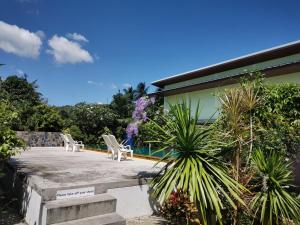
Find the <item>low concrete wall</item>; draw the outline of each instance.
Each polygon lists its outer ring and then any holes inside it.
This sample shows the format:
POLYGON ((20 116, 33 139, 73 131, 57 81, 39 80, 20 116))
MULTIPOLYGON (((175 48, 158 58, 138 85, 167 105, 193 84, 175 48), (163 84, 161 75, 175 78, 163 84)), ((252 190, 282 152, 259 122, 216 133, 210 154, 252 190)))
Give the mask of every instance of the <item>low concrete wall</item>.
POLYGON ((22 131, 17 131, 17 135, 21 138, 26 142, 28 146, 33 147, 56 147, 63 146, 63 141, 60 135, 60 132, 40 132, 22 131))
POLYGON ((137 186, 134 186, 118 188, 110 189, 107 190, 107 193, 113 196, 117 199, 117 205, 116 212, 123 217, 127 219, 137 217, 144 216, 148 216, 153 214, 153 212, 157 210, 157 203, 152 199, 151 198, 149 192, 149 186, 147 185, 141 185, 137 186))

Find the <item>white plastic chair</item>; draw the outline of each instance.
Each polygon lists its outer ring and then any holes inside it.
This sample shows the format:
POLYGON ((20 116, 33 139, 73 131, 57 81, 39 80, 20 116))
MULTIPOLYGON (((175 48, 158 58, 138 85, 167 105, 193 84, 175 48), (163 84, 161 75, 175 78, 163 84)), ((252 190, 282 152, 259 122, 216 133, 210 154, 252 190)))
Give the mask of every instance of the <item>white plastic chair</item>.
POLYGON ((105 143, 107 146, 107 151, 109 157, 110 153, 113 160, 114 160, 116 153, 113 148, 109 137, 107 136, 109 135, 102 135, 103 138, 105 143))
POLYGON ((67 136, 62 133, 60 135, 63 140, 65 149, 67 151, 69 151, 69 148, 72 147, 70 143, 68 138, 67 137, 67 136))
POLYGON ((66 134, 66 138, 67 137, 69 141, 72 146, 73 150, 73 152, 76 151, 80 151, 80 148, 84 149, 84 145, 82 141, 75 141, 70 134, 66 134))
POLYGON ((111 145, 115 152, 117 152, 118 156, 118 160, 120 163, 122 155, 126 158, 127 158, 127 153, 130 153, 131 159, 133 158, 133 150, 131 150, 131 146, 129 145, 123 146, 125 145, 119 144, 114 135, 108 135, 108 136, 110 140, 111 145))

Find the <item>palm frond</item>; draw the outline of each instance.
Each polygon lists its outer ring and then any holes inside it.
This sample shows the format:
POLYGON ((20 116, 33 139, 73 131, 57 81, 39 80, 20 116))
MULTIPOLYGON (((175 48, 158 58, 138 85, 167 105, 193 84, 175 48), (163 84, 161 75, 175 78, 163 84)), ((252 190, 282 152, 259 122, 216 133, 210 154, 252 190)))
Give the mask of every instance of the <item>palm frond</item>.
POLYGON ((151 184, 154 196, 162 203, 166 201, 172 192, 179 189, 189 194, 191 200, 198 207, 203 225, 207 225, 208 218, 212 216, 206 212, 214 213, 220 224, 222 224, 222 210, 224 207, 224 198, 234 208, 236 208, 235 201, 244 204, 240 197, 245 188, 229 176, 227 171, 227 167, 217 155, 219 151, 218 145, 213 143, 209 138, 212 131, 212 127, 199 127, 197 124, 200 112, 198 103, 194 114, 191 113, 190 108, 191 103, 183 102, 179 104, 170 106, 171 115, 165 116, 163 125, 156 124, 152 121, 154 129, 153 133, 155 138, 153 141, 160 143, 162 149, 172 149, 175 154, 169 154, 162 159, 169 161, 162 169, 158 176, 154 178, 151 184))
POLYGON ((291 195, 289 190, 292 186, 293 180, 290 164, 287 162, 285 160, 280 154, 273 152, 266 156, 262 151, 259 150, 254 154, 253 159, 259 172, 259 176, 260 180, 259 185, 259 190, 256 194, 252 200, 251 205, 255 215, 260 221, 264 225, 283 224, 283 222, 287 220, 293 220, 297 225, 300 221, 300 200, 291 195))

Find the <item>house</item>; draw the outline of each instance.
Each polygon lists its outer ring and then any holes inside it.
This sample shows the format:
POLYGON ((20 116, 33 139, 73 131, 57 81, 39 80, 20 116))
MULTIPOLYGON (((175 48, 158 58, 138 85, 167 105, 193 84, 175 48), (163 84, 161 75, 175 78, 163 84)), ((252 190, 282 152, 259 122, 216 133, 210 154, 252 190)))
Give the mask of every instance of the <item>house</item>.
POLYGON ((151 83, 162 90, 153 94, 158 95, 162 95, 164 98, 164 108, 168 110, 169 104, 173 104, 183 99, 191 100, 192 106, 191 106, 194 111, 199 100, 201 111, 200 120, 215 119, 218 115, 218 110, 220 103, 217 96, 222 90, 237 86, 240 81, 240 78, 249 75, 249 72, 254 71, 260 71, 265 75, 267 83, 300 83, 300 40, 297 41, 247 55, 212 65, 169 77, 151 83))

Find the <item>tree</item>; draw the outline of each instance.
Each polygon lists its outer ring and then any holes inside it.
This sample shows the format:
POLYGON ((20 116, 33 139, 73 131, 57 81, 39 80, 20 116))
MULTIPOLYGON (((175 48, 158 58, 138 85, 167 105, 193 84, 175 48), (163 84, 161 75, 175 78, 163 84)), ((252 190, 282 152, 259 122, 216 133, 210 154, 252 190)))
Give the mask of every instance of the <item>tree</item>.
POLYGON ((43 104, 39 104, 41 105, 34 106, 32 111, 33 111, 32 115, 29 118, 27 122, 28 126, 29 129, 35 131, 59 132, 62 130, 63 126, 63 121, 56 108, 48 106, 49 105, 43 104))
POLYGON ((133 101, 134 95, 134 91, 132 87, 131 86, 125 89, 123 89, 124 95, 126 96, 128 100, 133 101))
POLYGON ((132 112, 134 108, 133 97, 133 93, 127 92, 124 94, 119 91, 117 94, 113 95, 113 99, 110 105, 110 106, 113 110, 119 114, 120 118, 129 118, 132 116, 132 112))
POLYGON ((101 136, 104 132, 105 126, 111 130, 115 131, 118 126, 118 121, 116 120, 120 117, 107 105, 91 104, 83 103, 79 103, 74 106, 70 109, 69 116, 71 122, 71 126, 72 130, 78 134, 83 134, 81 140, 87 143, 96 144, 102 141, 101 136), (76 129, 79 128, 80 132, 76 129), (78 127, 76 128, 72 126, 78 127))
POLYGON ((143 96, 147 95, 147 94, 149 87, 147 87, 145 82, 140 82, 137 86, 135 90, 134 91, 134 100, 136 100, 143 96))
POLYGON ((33 113, 33 108, 38 105, 43 103, 42 95, 37 91, 38 85, 37 87, 36 81, 32 82, 29 82, 26 75, 22 77, 14 76, 10 76, 1 82, 0 91, 0 99, 7 101, 13 106, 18 113, 18 117, 13 121, 12 126, 12 130, 29 130, 27 122, 34 112, 33 113))
POLYGON ((13 106, 18 107, 21 105, 26 105, 33 106, 41 103, 42 99, 41 94, 37 91, 38 85, 37 87, 36 81, 30 82, 27 80, 27 76, 26 75, 22 77, 17 76, 13 75, 15 76, 9 76, 4 80, 1 83, 0 92, 1 90, 1 98, 4 99, 8 100, 13 106))

